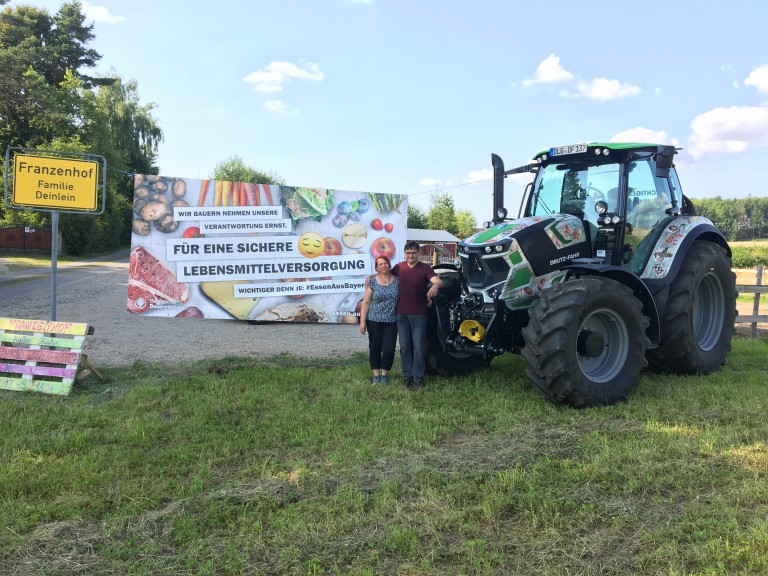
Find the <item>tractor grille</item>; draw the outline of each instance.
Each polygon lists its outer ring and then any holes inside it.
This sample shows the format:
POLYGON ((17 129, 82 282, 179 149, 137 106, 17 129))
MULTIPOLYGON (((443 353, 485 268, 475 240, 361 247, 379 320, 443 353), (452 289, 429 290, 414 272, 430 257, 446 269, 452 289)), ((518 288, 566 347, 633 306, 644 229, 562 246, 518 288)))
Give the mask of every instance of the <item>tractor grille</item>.
POLYGON ((495 285, 505 280, 509 274, 510 268, 505 259, 503 254, 483 257, 477 253, 471 253, 467 255, 462 254, 463 261, 461 265, 466 276, 468 285, 474 288, 481 288, 495 285))

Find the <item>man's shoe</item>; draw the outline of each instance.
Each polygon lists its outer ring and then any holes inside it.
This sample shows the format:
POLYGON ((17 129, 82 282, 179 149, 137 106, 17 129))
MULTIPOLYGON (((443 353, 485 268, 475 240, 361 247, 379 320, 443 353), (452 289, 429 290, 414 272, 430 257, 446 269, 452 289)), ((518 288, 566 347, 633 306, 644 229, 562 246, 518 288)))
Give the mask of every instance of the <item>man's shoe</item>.
POLYGON ((407 387, 411 387, 413 384, 413 379, 410 377, 404 377, 403 380, 404 385, 407 387))
POLYGON ((425 383, 423 379, 416 378, 413 382, 413 387, 416 388, 425 388, 425 383))

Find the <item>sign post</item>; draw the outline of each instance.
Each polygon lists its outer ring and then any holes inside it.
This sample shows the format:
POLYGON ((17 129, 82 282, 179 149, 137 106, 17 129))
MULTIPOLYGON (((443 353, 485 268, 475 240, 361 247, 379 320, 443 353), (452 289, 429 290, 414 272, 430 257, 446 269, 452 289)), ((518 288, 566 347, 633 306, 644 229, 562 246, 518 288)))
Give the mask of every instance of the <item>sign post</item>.
POLYGON ((51 321, 56 321, 56 308, 57 286, 56 277, 58 249, 59 212, 85 213, 97 215, 104 212, 106 183, 106 158, 96 155, 32 149, 7 148, 5 160, 5 205, 14 209, 51 212, 52 239, 51 244, 51 321), (9 195, 9 179, 11 184, 9 195))

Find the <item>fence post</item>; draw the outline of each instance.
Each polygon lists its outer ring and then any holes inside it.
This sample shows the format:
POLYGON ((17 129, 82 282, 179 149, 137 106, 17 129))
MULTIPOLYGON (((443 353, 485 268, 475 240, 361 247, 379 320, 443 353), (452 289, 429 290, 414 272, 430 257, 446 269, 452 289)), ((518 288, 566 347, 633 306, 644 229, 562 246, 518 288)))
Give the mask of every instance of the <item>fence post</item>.
MULTIPOLYGON (((760 299, 761 295, 760 292, 755 292, 754 296, 753 305, 753 315, 756 316, 759 314, 760 304, 760 299)), ((756 277, 756 285, 761 286, 762 281, 763 269, 763 265, 759 264, 757 268, 756 277)), ((757 337, 757 322, 751 323, 750 335, 753 339, 757 337)))

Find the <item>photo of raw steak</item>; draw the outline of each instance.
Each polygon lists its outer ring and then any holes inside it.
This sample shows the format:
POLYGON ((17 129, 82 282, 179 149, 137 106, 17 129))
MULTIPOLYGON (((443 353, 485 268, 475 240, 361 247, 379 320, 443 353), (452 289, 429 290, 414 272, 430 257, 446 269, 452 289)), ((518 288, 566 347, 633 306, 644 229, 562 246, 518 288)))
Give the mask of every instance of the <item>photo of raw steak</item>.
POLYGON ((161 305, 167 303, 184 303, 188 301, 190 296, 189 287, 184 283, 177 282, 175 274, 153 254, 141 246, 135 246, 130 252, 128 294, 127 309, 134 313, 142 313, 150 310, 152 304, 161 305))

